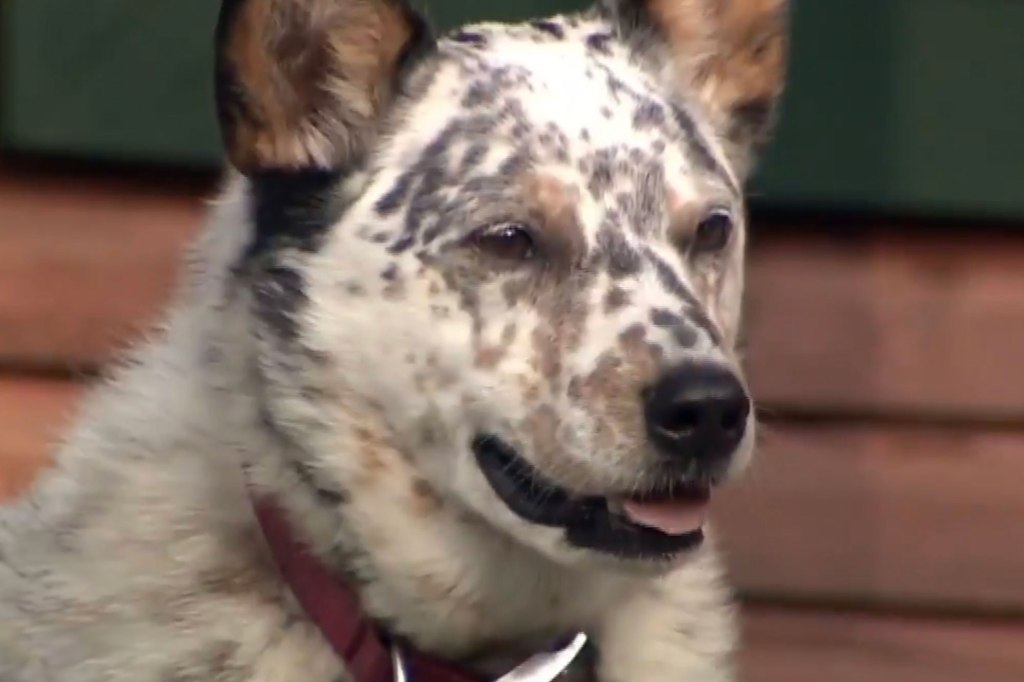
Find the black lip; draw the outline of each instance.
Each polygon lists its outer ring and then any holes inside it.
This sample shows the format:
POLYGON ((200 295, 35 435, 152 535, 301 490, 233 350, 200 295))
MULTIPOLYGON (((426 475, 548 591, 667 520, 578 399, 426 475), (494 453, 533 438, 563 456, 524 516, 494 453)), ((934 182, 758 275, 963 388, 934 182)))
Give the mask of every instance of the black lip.
MULTIPOLYGON (((495 436, 481 436, 474 439, 472 447, 479 466, 495 492, 512 511, 527 522, 548 527, 565 528, 567 542, 576 547, 598 551, 626 559, 664 559, 700 546, 704 538, 703 531, 698 530, 684 535, 668 535, 658 530, 635 524, 618 515, 611 513, 605 497, 574 495, 551 481, 520 457, 511 446, 495 436)), ((695 494, 706 494, 706 490, 698 489, 695 494)))

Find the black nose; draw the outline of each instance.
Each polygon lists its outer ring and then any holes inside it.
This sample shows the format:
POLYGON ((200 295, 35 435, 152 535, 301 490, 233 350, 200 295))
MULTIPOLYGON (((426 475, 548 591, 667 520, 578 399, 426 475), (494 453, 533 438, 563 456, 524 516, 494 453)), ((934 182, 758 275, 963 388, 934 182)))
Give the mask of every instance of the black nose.
POLYGON ((743 437, 751 407, 750 399, 736 374, 723 365, 712 363, 691 363, 676 368, 664 374, 651 389, 645 392, 645 414, 649 436, 657 447, 665 454, 676 458, 693 459, 705 465, 713 465, 731 457, 743 437))

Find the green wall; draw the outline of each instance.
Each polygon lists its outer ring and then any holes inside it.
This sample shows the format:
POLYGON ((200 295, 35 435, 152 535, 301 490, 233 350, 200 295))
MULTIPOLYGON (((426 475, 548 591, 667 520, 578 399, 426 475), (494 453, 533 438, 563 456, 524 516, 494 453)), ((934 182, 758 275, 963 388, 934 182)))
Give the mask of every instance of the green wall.
MULTIPOLYGON (((1024 5, 1024 0, 803 0, 796 3, 792 80, 784 105, 781 129, 753 187, 762 204, 802 208, 846 208, 929 215, 969 215, 1005 218, 1024 218, 1024 5)), ((0 142, 16 150, 93 158, 143 161, 182 166, 214 166, 220 157, 209 94, 210 36, 218 4, 215 0, 1 0, 0 5, 0 142)), ((584 0, 518 0, 499 3, 476 0, 431 0, 428 5, 438 26, 448 27, 469 19, 510 19, 581 6, 584 0)))

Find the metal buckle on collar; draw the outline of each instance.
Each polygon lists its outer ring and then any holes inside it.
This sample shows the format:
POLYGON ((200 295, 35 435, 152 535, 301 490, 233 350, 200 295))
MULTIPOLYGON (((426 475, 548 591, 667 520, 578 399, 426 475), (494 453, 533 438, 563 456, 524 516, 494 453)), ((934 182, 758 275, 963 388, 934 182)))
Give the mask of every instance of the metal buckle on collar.
POLYGON ((400 650, 397 644, 391 644, 391 652, 393 675, 393 682, 409 682, 408 678, 408 674, 405 662, 400 650))
MULTIPOLYGON (((579 632, 563 647, 554 651, 541 653, 532 656, 508 673, 499 678, 495 682, 552 682, 568 670, 569 666, 577 659, 587 643, 587 636, 579 632)), ((395 682, 414 682, 409 679, 407 667, 398 645, 392 645, 391 652, 395 682)))

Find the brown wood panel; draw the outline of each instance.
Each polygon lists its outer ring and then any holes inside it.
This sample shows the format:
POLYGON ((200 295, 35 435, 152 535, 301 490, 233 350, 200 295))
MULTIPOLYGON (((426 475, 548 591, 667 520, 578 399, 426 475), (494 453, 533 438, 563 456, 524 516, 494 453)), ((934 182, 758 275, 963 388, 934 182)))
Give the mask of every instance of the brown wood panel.
POLYGON ((751 609, 745 615, 745 643, 741 653, 741 682, 1019 682, 1024 679, 1024 624, 1001 624, 978 622, 933 620, 817 612, 791 612, 767 609, 751 609))
POLYGON ((764 426, 761 451, 747 477, 722 493, 715 509, 733 577, 744 590, 761 595, 876 602, 915 606, 1024 612, 1024 493, 1024 431, 804 424, 764 426))
POLYGON ((1 375, 0 380, 0 500, 11 496, 28 484, 39 468, 47 463, 53 444, 58 442, 74 413, 77 402, 81 394, 81 386, 72 382, 1 375))
POLYGON ((1024 233, 977 228, 922 225, 914 229, 866 229, 866 225, 850 224, 829 232, 824 223, 796 228, 763 224, 751 250, 749 285, 748 367, 756 395, 772 406, 814 412, 902 413, 989 419, 1024 419, 1024 363, 1020 362, 1024 338, 1024 233))
POLYGON ((204 184, 154 177, 143 179, 13 170, 0 167, 0 363, 60 367, 86 367, 103 360, 147 323, 171 291, 182 252, 202 219, 204 184))

